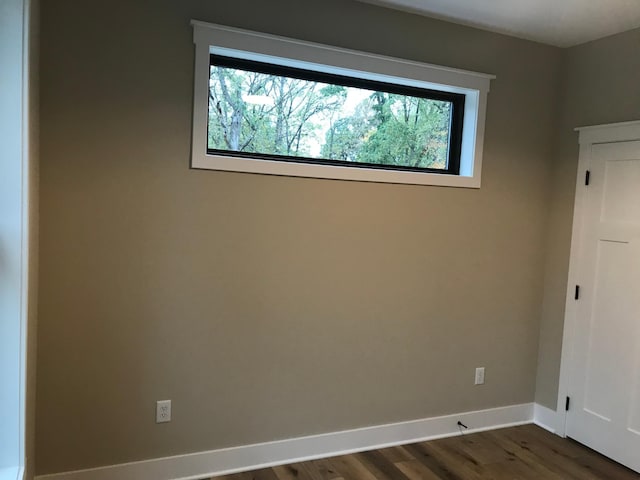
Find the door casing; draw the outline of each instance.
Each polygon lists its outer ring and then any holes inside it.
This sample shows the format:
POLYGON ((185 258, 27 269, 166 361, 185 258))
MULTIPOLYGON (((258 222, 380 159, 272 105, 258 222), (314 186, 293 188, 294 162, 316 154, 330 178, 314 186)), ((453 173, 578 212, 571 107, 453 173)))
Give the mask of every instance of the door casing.
POLYGON ((558 396, 556 410, 556 421, 553 427, 558 435, 565 437, 567 416, 566 409, 566 398, 570 396, 570 388, 571 380, 574 376, 573 353, 576 327, 577 323, 577 302, 575 298, 575 286, 580 284, 580 260, 579 256, 581 249, 583 220, 586 212, 585 205, 586 193, 585 176, 591 162, 592 146, 598 144, 640 140, 640 121, 619 123, 577 128, 580 147, 576 183, 570 259, 566 297, 558 396))

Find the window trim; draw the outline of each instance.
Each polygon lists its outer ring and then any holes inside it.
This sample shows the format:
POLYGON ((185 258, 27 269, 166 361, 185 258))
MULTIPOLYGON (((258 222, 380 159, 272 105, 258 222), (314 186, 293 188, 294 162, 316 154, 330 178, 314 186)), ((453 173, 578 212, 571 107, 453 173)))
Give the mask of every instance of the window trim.
POLYGON ((492 75, 471 72, 393 58, 244 30, 192 20, 194 30, 195 62, 193 128, 191 168, 289 176, 390 183, 433 185, 474 188, 480 188, 486 101, 492 75), (355 77, 360 79, 465 95, 464 114, 459 175, 439 172, 388 169, 382 167, 352 166, 277 160, 207 152, 209 61, 212 54, 344 76, 355 77))

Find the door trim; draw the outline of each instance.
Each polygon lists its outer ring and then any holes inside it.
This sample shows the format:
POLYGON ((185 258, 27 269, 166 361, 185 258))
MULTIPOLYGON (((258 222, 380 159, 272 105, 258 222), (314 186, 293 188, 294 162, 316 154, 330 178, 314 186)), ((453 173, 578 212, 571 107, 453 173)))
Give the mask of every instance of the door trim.
POLYGON ((573 354, 576 324, 577 306, 574 289, 575 285, 579 285, 580 271, 579 259, 582 247, 581 238, 584 217, 586 210, 584 205, 586 196, 585 173, 591 163, 591 153, 593 144, 611 143, 640 140, 640 121, 618 123, 575 128, 579 133, 579 141, 580 147, 577 171, 572 232, 570 251, 570 261, 568 275, 566 296, 558 396, 556 409, 557 415, 556 427, 558 435, 565 437, 567 413, 565 409, 566 398, 570 395, 570 386, 573 376, 573 354))

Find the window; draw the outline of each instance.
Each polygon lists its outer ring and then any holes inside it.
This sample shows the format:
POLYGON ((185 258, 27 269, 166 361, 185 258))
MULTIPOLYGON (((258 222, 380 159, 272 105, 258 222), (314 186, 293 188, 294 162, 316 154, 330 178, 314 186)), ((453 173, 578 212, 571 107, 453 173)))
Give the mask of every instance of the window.
POLYGON ((459 167, 464 101, 464 95, 377 82, 215 55, 210 55, 210 66, 207 153, 279 160, 417 171, 443 172, 458 175, 459 167))
POLYGON ((192 161, 193 168, 268 174, 380 182, 479 187, 484 115, 490 76, 373 55, 193 21, 196 52, 192 161))

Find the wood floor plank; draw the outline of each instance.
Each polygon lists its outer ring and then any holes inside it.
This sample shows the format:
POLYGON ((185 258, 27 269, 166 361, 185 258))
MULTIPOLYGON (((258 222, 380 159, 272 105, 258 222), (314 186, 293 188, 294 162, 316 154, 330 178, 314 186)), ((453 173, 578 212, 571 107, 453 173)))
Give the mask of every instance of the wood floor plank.
POLYGON ((331 464, 329 457, 324 459, 320 459, 309 462, 314 470, 318 472, 323 480, 339 480, 343 478, 334 468, 331 464))
POLYGON ((477 434, 467 435, 463 437, 455 437, 453 442, 458 442, 458 447, 482 465, 486 465, 498 463, 506 461, 509 457, 503 449, 497 447, 496 443, 490 438, 486 432, 482 432, 477 434))
POLYGON ((561 438, 534 425, 525 425, 515 427, 419 443, 321 459, 219 477, 211 480, 640 480, 640 475, 571 440, 561 438))
POLYGON ((397 446, 395 447, 391 447, 385 448, 378 450, 380 453, 393 463, 403 462, 405 461, 414 460, 414 457, 402 446, 397 446))
POLYGON ((297 464, 292 464, 273 467, 273 470, 279 480, 325 480, 319 472, 304 463, 295 463, 297 464))
POLYGON ((565 439, 552 434, 532 424, 520 426, 512 429, 505 429, 501 430, 512 438, 516 434, 520 439, 533 444, 542 445, 559 454, 569 458, 577 458, 585 453, 584 447, 574 442, 570 442, 565 439))
POLYGON ((514 442, 500 430, 496 432, 488 432, 488 436, 494 440, 499 447, 504 449, 508 457, 512 457, 509 461, 513 462, 513 470, 528 477, 530 474, 532 479, 538 478, 542 478, 550 480, 569 480, 555 469, 543 459, 538 457, 530 452, 530 450, 524 449, 514 442))
POLYGON ((414 459, 400 462, 396 464, 399 469, 411 480, 441 480, 441 477, 437 475, 420 461, 414 459))
POLYGON ((413 454, 415 458, 436 474, 441 480, 468 480, 457 471, 456 470, 456 465, 448 464, 446 460, 441 458, 432 451, 428 446, 427 442, 406 446, 407 450, 413 454))
POLYGON ((274 469, 266 468, 265 469, 253 470, 255 471, 240 473, 240 480, 279 480, 273 470, 274 469))
POLYGON ((519 448, 535 456, 538 462, 542 461, 560 474, 568 480, 599 480, 600 477, 593 474, 575 461, 575 457, 567 455, 575 453, 575 450, 566 448, 558 449, 551 444, 535 441, 535 437, 530 436, 526 430, 509 432, 503 432, 503 435, 511 440, 514 449, 519 448))
POLYGON ((592 453, 581 456, 576 459, 577 463, 593 474, 598 478, 603 478, 619 480, 637 480, 640 476, 636 473, 601 456, 592 451, 592 453))
POLYGON ((330 463, 341 476, 347 479, 360 480, 378 480, 372 471, 367 468, 355 455, 343 455, 345 456, 334 457, 330 459, 330 463))
POLYGON ((427 442, 423 444, 426 450, 430 451, 434 457, 440 459, 442 463, 446 465, 458 475, 466 480, 481 480, 486 472, 484 466, 460 447, 460 437, 456 437, 454 442, 449 441, 437 442, 427 442))
POLYGON ((379 480, 410 480, 402 471, 397 468, 395 464, 391 462, 379 451, 373 451, 363 452, 356 455, 363 465, 374 474, 375 478, 379 480))

